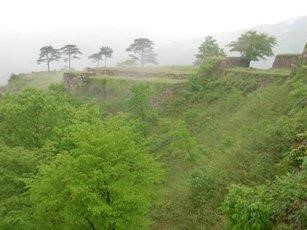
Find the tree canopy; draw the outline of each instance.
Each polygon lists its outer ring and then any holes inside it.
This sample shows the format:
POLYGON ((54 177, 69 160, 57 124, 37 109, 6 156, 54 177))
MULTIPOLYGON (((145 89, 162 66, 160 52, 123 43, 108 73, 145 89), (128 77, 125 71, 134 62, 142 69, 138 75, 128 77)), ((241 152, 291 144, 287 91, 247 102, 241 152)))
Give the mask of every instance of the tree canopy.
POLYGON ((97 64, 97 67, 99 67, 100 60, 101 62, 102 60, 102 56, 100 52, 96 53, 95 53, 89 56, 88 58, 92 60, 93 62, 97 64))
POLYGON ((134 53, 129 55, 131 58, 139 62, 142 68, 146 63, 157 64, 158 64, 156 58, 157 54, 154 53, 153 48, 154 50, 154 45, 153 41, 152 41, 147 38, 137 38, 139 39, 135 39, 133 43, 126 49, 126 51, 134 53))
POLYGON ((225 54, 224 50, 219 47, 216 40, 211 36, 207 36, 205 39, 205 41, 199 46, 198 51, 199 49, 198 54, 195 55, 196 59, 194 63, 195 64, 200 64, 203 58, 207 57, 211 57, 215 56, 216 57, 221 56, 225 56, 225 54))
POLYGON ((57 61, 61 58, 59 50, 56 49, 51 46, 45 46, 41 48, 40 47, 40 52, 39 57, 37 61, 38 64, 45 62, 47 65, 47 70, 50 71, 50 63, 56 61, 57 61))
POLYGON ((70 71, 71 67, 71 61, 74 59, 79 59, 82 54, 82 53, 77 45, 71 44, 70 44, 63 46, 60 50, 61 55, 65 56, 64 57, 64 61, 67 62, 68 62, 69 66, 68 67, 70 71))
POLYGON ((34 217, 36 225, 52 229, 55 224, 59 228, 82 229, 86 228, 93 229, 141 229, 147 226, 146 214, 150 206, 150 202, 154 194, 154 189, 161 175, 160 166, 138 141, 140 137, 133 130, 125 121, 118 117, 114 117, 102 123, 98 121, 98 123, 79 125, 74 128, 74 132, 70 134, 70 141, 76 143, 75 148, 67 153, 59 154, 53 162, 41 170, 35 180, 29 185, 32 200, 35 204, 34 217))
POLYGON ((237 41, 235 41, 231 42, 228 46, 231 48, 230 51, 235 51, 240 53, 243 59, 244 58, 247 62, 249 67, 250 62, 253 61, 257 61, 260 59, 264 59, 267 57, 274 56, 272 48, 277 44, 276 39, 276 38, 265 33, 259 33, 256 31, 248 31, 240 36, 237 41))
POLYGON ((113 53, 113 49, 111 47, 107 46, 104 46, 100 47, 100 52, 99 52, 104 58, 104 65, 106 68, 107 62, 107 58, 111 58, 113 53))

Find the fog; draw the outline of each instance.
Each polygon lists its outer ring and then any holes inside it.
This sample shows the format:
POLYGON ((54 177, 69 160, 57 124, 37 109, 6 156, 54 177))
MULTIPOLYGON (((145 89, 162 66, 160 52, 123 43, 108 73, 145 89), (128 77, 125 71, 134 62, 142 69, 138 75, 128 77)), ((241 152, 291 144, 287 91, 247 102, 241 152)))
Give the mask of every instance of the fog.
MULTIPOLYGON (((114 51, 114 57, 110 60, 109 65, 115 65, 118 61, 128 58, 125 50, 134 38, 147 37, 154 41, 158 59, 160 65, 181 64, 191 64, 198 45, 206 35, 215 35, 221 45, 225 45, 237 36, 241 31, 256 27, 264 29, 258 25, 265 24, 273 25, 285 20, 287 25, 300 16, 306 15, 307 4, 306 0, 278 1, 271 1, 259 0, 255 2, 240 0, 229 1, 225 0, 208 1, 189 0, 175 1, 171 0, 167 1, 157 0, 153 1, 139 0, 126 1, 122 0, 104 1, 93 0, 83 1, 55 0, 51 1, 39 0, 31 0, 25 1, 11 0, 1 2, 0 15, 0 83, 4 84, 11 73, 16 73, 45 70, 47 68, 43 64, 38 66, 36 62, 40 47, 47 45, 51 45, 57 48, 69 43, 78 45, 84 54, 81 59, 73 62, 73 66, 78 69, 93 65, 87 58, 90 54, 98 51, 98 46, 107 45, 112 47, 114 51)), ((295 52, 307 38, 303 32, 297 45, 288 50, 295 52)), ((66 64, 62 62, 52 65, 51 69, 62 69, 66 64)), ((286 32, 280 30, 275 34, 279 35, 286 32)), ((281 49, 287 51, 288 47, 281 49)), ((300 31, 304 31, 303 26, 300 31)))

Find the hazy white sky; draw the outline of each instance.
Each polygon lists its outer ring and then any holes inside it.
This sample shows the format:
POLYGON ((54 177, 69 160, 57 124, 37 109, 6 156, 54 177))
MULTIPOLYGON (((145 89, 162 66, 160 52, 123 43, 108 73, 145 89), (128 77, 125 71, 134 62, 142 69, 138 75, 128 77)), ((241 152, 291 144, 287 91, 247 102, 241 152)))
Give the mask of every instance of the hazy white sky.
POLYGON ((237 30, 251 27, 260 24, 272 24, 282 20, 300 16, 307 14, 307 0, 209 0, 107 0, 7 0, 1 0, 0 9, 0 26, 5 29, 28 30, 44 30, 53 29, 70 26, 85 26, 89 25, 125 28, 129 27, 132 30, 141 30, 148 31, 156 35, 171 39, 180 39, 198 37, 203 34, 206 34, 237 30))

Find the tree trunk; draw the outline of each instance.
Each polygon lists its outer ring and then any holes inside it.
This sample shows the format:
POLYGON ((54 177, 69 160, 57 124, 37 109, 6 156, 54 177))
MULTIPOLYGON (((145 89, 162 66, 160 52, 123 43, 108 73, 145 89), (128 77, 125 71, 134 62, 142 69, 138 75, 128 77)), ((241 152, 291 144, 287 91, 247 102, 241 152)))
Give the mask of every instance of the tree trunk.
POLYGON ((68 58, 69 66, 69 70, 71 70, 71 55, 69 55, 68 58))
POLYGON ((47 63, 48 72, 50 72, 50 62, 48 60, 47 63))
POLYGON ((144 63, 144 50, 142 50, 141 53, 141 66, 143 69, 144 63))
POLYGON ((105 55, 105 60, 104 64, 105 74, 105 76, 107 72, 106 65, 107 61, 107 57, 105 55))
POLYGON ((240 60, 240 65, 243 67, 247 67, 247 69, 250 65, 251 60, 245 57, 241 57, 240 60))

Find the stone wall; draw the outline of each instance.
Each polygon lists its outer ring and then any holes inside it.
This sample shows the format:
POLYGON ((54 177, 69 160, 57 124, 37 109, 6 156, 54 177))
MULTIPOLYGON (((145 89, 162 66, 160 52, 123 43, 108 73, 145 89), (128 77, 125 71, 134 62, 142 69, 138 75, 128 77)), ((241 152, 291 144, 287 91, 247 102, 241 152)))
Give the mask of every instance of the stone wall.
POLYGON ((63 79, 64 87, 68 90, 74 92, 78 90, 81 87, 88 85, 92 80, 89 76, 93 76, 92 73, 87 72, 77 73, 73 73, 69 72, 63 74, 63 79))
POLYGON ((296 68, 300 66, 302 62, 302 54, 280 54, 282 55, 277 55, 275 58, 272 68, 296 68))
POLYGON ((92 73, 93 76, 100 75, 116 76, 131 77, 166 77, 176 79, 182 79, 186 78, 191 74, 179 73, 175 73, 159 72, 155 72, 137 71, 129 70, 113 69, 109 69, 91 68, 87 68, 87 72, 90 73, 92 73))
POLYGON ((224 57, 226 58, 221 58, 220 61, 220 68, 239 67, 249 67, 249 63, 243 58, 239 57, 224 57))
POLYGON ((276 56, 273 64, 272 68, 290 68, 294 69, 298 67, 303 64, 307 64, 307 42, 302 53, 300 54, 281 54, 276 56))

